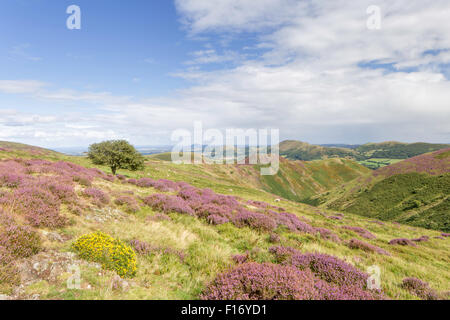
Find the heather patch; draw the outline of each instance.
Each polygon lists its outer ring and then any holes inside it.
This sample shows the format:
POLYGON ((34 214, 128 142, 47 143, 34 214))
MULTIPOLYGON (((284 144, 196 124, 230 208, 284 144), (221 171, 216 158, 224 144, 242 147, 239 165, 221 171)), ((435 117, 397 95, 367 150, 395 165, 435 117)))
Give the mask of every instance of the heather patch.
POLYGON ((83 191, 84 195, 92 199, 92 200, 97 206, 101 207, 101 206, 109 204, 110 200, 110 198, 106 193, 101 190, 94 188, 88 188, 83 191))
POLYGON ((315 232, 319 234, 322 238, 336 242, 338 242, 339 243, 341 241, 339 237, 336 234, 329 230, 325 228, 315 228, 315 232))
POLYGON ((240 210, 233 218, 233 223, 238 227, 242 227, 247 226, 254 229, 266 231, 270 231, 275 229, 277 225, 275 221, 267 215, 260 213, 250 211, 246 210, 240 210))
POLYGON ((404 238, 397 238, 399 239, 394 239, 390 241, 389 242, 390 245, 396 245, 409 246, 413 246, 413 247, 417 246, 414 242, 408 239, 404 238))
POLYGON ((232 260, 237 264, 241 264, 245 263, 249 260, 250 256, 248 252, 246 254, 242 254, 234 255, 232 256, 232 260))
POLYGON ((356 286, 338 286, 327 282, 318 278, 309 270, 301 270, 290 265, 283 265, 267 263, 258 264, 260 263, 249 262, 240 264, 231 270, 218 275, 214 281, 205 289, 200 298, 206 300, 370 300, 383 298, 380 293, 368 291, 356 286))
POLYGON ((315 287, 314 277, 310 273, 301 271, 291 266, 284 266, 267 263, 262 264, 254 263, 244 263, 229 271, 218 275, 214 281, 208 286, 201 296, 202 300, 306 300, 317 299, 318 297, 315 287))
POLYGON ((177 196, 172 195, 158 194, 154 194, 150 196, 143 199, 143 202, 154 210, 159 210, 166 214, 169 213, 174 212, 183 214, 194 215, 194 211, 189 205, 189 203, 182 198, 177 196))
POLYGON ((438 294, 432 289, 429 286, 429 284, 416 278, 411 277, 409 278, 404 278, 401 286, 408 291, 413 294, 424 300, 438 300, 439 298, 438 294))
POLYGON ((139 211, 140 207, 137 201, 134 197, 122 195, 122 196, 117 197, 114 201, 115 204, 121 206, 123 206, 127 212, 132 213, 139 211))
POLYGON ((31 225, 37 227, 44 226, 42 227, 56 228, 64 226, 67 222, 67 218, 60 215, 60 210, 61 200, 57 194, 52 193, 49 189, 44 187, 44 185, 34 184, 27 184, 15 190, 13 194, 10 194, 9 202, 13 210, 13 211, 22 213, 31 225))
POLYGON ((359 227, 347 226, 342 226, 343 229, 349 230, 354 232, 358 234, 362 237, 368 239, 376 239, 376 236, 371 233, 367 230, 363 228, 359 227))
POLYGON ((425 242, 429 241, 429 237, 427 236, 421 236, 421 237, 413 239, 411 239, 411 241, 418 242, 425 242))
POLYGON ((14 261, 15 260, 12 254, 4 247, 0 245, 0 285, 18 285, 20 282, 19 269, 15 266, 14 261))
POLYGON ((319 278, 327 282, 339 285, 356 286, 361 288, 365 288, 368 275, 362 272, 348 263, 330 255, 317 253, 311 253, 301 254, 298 250, 288 247, 283 247, 277 246, 270 249, 271 252, 279 263, 290 264, 302 270, 309 269, 319 278))
POLYGON ((281 239, 279 235, 275 233, 271 233, 269 236, 268 242, 269 241, 271 243, 278 243, 282 240, 281 239))
POLYGON ((35 231, 28 227, 24 226, 20 226, 13 224, 9 224, 0 230, 0 247, 5 247, 12 256, 17 258, 28 257, 33 255, 37 253, 41 250, 41 241, 39 235, 35 231))
POLYGON ((219 225, 227 223, 230 221, 229 219, 220 215, 214 214, 211 215, 207 217, 207 219, 208 222, 213 225, 219 225))
POLYGON ((133 248, 135 252, 141 255, 164 254, 177 256, 180 260, 180 261, 184 262, 185 258, 185 254, 183 251, 174 249, 169 247, 157 246, 151 244, 147 242, 135 239, 130 241, 130 246, 133 248))
POLYGON ((357 239, 352 239, 348 242, 347 246, 352 249, 359 249, 368 252, 373 252, 384 255, 390 255, 388 252, 383 249, 365 242, 357 239))

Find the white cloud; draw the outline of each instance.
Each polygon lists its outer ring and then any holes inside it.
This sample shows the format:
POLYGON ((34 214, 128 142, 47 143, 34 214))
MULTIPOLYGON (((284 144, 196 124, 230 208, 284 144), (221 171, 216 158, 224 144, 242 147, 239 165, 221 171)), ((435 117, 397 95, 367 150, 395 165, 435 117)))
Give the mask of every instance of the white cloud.
POLYGON ((194 120, 202 120, 205 127, 222 129, 232 127, 251 128, 278 127, 282 138, 294 138, 316 143, 346 142, 353 143, 388 140, 450 142, 450 82, 445 76, 450 60, 450 6, 449 0, 436 0, 431 3, 420 0, 378 1, 353 1, 335 0, 313 1, 267 0, 224 0, 220 1, 176 0, 177 9, 191 36, 208 39, 216 37, 220 45, 222 35, 228 39, 239 32, 257 32, 256 43, 252 43, 252 48, 264 49, 257 58, 248 59, 246 46, 240 50, 216 49, 211 46, 194 53, 185 70, 173 74, 192 82, 192 86, 160 99, 139 99, 114 95, 108 92, 85 92, 67 89, 57 89, 36 81, 0 81, 0 91, 6 93, 23 93, 48 102, 56 110, 61 103, 95 106, 90 114, 68 114, 68 109, 49 124, 43 114, 36 123, 32 123, 33 115, 23 114, 12 118, 11 109, 0 117, 0 137, 27 138, 63 145, 77 145, 114 137, 127 138, 137 144, 168 143, 172 130, 180 128, 191 129, 194 120), (374 3, 382 9, 381 30, 368 30, 366 8, 374 3), (199 66, 233 61, 234 66, 206 72, 199 66), (362 67, 361 62, 369 66, 374 62, 393 64, 389 69, 362 67), (13 123, 26 124, 22 128, 6 126, 13 123))
POLYGON ((9 93, 34 93, 46 86, 46 84, 42 82, 38 81, 30 80, 0 80, 0 92, 9 93))
POLYGON ((31 46, 28 44, 19 44, 21 45, 14 46, 10 51, 10 55, 14 58, 18 58, 27 60, 32 61, 39 61, 43 59, 40 57, 35 56, 29 53, 28 54, 28 50, 31 46))

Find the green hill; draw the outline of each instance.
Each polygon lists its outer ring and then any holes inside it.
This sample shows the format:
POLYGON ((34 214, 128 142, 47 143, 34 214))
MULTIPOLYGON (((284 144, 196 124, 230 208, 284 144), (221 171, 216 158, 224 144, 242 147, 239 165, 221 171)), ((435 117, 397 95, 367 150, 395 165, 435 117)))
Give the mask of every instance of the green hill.
MULTIPOLYGON (((0 151, 0 297, 8 299, 39 299, 46 300, 101 299, 122 300, 199 299, 218 275, 246 265, 262 267, 269 264, 275 268, 285 267, 277 254, 278 250, 289 252, 293 249, 305 254, 321 253, 357 272, 366 272, 373 265, 380 266, 382 274, 382 292, 389 299, 419 299, 401 285, 404 278, 413 277, 423 280, 444 299, 450 282, 449 258, 450 242, 436 231, 388 223, 381 225, 359 215, 322 209, 281 198, 267 190, 288 192, 291 187, 300 197, 341 184, 351 184, 370 175, 370 171, 350 160, 332 159, 309 162, 282 160, 280 174, 271 180, 263 180, 256 165, 178 165, 149 156, 145 169, 136 173, 121 169, 118 177, 113 177, 107 167, 93 165, 86 157, 72 157, 28 146, 9 145, 0 151), (428 240, 413 246, 403 246, 388 244, 392 239, 401 238, 412 239, 426 236, 428 240), (70 286, 73 274, 69 271, 75 265, 81 277, 78 289, 70 286), (370 239, 361 239, 358 230, 364 230, 371 235, 370 239), (244 260, 252 264, 241 264, 244 260)), ((331 265, 331 274, 342 275, 340 269, 331 265)), ((322 282, 321 286, 331 286, 328 282, 322 282)))
POLYGON ((328 147, 313 145, 303 142, 291 140, 287 140, 280 143, 279 147, 280 151, 280 154, 284 156, 289 159, 296 160, 301 160, 305 161, 316 160, 327 158, 345 158, 349 157, 353 159, 357 159, 358 153, 351 149, 343 148, 328 147))
POLYGON ((333 190, 320 196, 316 199, 329 208, 340 210, 378 219, 393 221, 426 228, 450 232, 450 148, 411 158, 377 170, 365 179, 357 179, 339 190, 333 190))
POLYGON ((411 158, 423 154, 443 149, 450 147, 450 145, 446 144, 416 143, 387 142, 377 143, 368 143, 351 149, 342 147, 340 148, 311 145, 300 141, 287 140, 280 143, 280 154, 289 159, 296 160, 302 160, 306 161, 331 158, 347 158, 355 160, 361 164, 371 169, 376 169, 398 162, 399 160, 411 158))

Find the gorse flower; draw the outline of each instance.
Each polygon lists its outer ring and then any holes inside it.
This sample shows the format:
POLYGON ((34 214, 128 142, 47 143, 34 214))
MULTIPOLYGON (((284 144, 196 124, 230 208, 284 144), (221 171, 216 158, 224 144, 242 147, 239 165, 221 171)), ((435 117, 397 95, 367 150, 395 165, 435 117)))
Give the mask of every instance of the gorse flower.
POLYGON ((136 273, 137 268, 136 261, 136 255, 132 248, 121 241, 101 232, 95 232, 81 237, 72 244, 72 249, 77 253, 80 258, 90 261, 100 263, 104 269, 112 270, 122 277, 133 277, 136 273))

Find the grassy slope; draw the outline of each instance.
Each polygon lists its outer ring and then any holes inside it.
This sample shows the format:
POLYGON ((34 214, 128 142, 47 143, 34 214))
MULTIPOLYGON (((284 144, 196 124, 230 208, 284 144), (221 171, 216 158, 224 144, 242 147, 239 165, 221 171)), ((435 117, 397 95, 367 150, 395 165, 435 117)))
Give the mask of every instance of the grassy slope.
POLYGON ((336 210, 341 210, 384 220, 390 220, 417 226, 450 232, 450 219, 449 215, 450 205, 449 195, 450 191, 450 152, 441 150, 433 153, 420 156, 386 167, 376 171, 365 179, 361 178, 350 182, 344 188, 338 189, 322 194, 319 198, 323 205, 336 210), (427 170, 434 175, 426 173, 427 170))
MULTIPOLYGON (((167 246, 184 251, 187 255, 185 262, 180 262, 176 257, 169 255, 154 255, 150 257, 138 257, 138 275, 132 280, 134 284, 128 292, 110 290, 110 283, 114 275, 110 272, 100 272, 95 268, 82 266, 82 288, 91 288, 83 290, 67 290, 65 277, 53 283, 42 281, 25 288, 28 294, 40 294, 41 298, 78 299, 195 299, 204 287, 216 274, 233 266, 231 255, 245 252, 249 250, 254 252, 254 259, 258 261, 270 261, 267 250, 271 245, 268 241, 268 235, 248 228, 240 229, 228 224, 217 227, 209 225, 204 221, 186 215, 171 214, 172 221, 154 222, 146 221, 146 217, 155 214, 148 208, 144 208, 135 214, 130 214, 118 219, 101 222, 86 218, 86 212, 79 216, 69 215, 74 224, 59 231, 75 239, 84 234, 97 230, 101 230, 125 241, 135 238, 147 241, 155 245, 167 246)), ((367 218, 347 213, 342 221, 329 220, 323 214, 334 214, 325 210, 320 211, 310 206, 289 201, 282 201, 281 205, 289 211, 310 220, 312 225, 327 228, 335 232, 345 241, 357 236, 350 231, 341 229, 341 225, 360 226, 375 234, 378 239, 368 241, 390 252, 392 256, 381 256, 350 249, 342 243, 338 244, 307 234, 280 231, 282 245, 295 247, 305 252, 320 252, 335 255, 364 270, 373 265, 381 267, 382 286, 387 295, 395 299, 416 299, 399 286, 403 278, 413 276, 428 282, 438 291, 449 291, 450 273, 448 266, 450 259, 450 244, 448 239, 442 240, 433 239, 416 247, 393 247, 386 244, 389 240, 400 237, 411 238, 423 235, 436 236, 438 232, 388 223, 384 225, 369 223, 367 218)), ((219 166, 213 170, 207 166, 177 166, 163 162, 150 161, 145 171, 134 173, 125 171, 119 172, 130 177, 149 176, 190 182, 200 187, 210 187, 217 192, 234 194, 246 199, 262 200, 277 205, 273 202, 274 196, 268 193, 254 188, 244 175, 239 186, 235 185, 234 177, 253 169, 248 166, 230 168, 219 166)), ((128 185, 103 181, 95 181, 95 186, 105 191, 132 190, 138 195, 146 195, 157 191, 128 185)), ((69 160, 89 167, 88 159, 71 157, 50 153, 42 158, 69 160)), ((63 243, 55 242, 45 242, 46 250, 69 251, 72 240, 63 243)), ((25 157, 35 157, 20 151, 0 151, 0 158, 25 157)))
POLYGON ((174 166, 170 161, 170 154, 165 153, 148 157, 150 170, 154 170, 157 177, 170 179, 174 176, 172 172, 182 176, 182 180, 196 185, 194 172, 200 176, 208 177, 211 181, 209 187, 213 186, 222 185, 221 192, 229 193, 230 188, 234 189, 238 186, 244 186, 254 189, 260 189, 279 196, 289 200, 308 203, 310 198, 356 178, 367 174, 371 171, 351 160, 343 159, 333 159, 304 162, 300 161, 290 161, 280 157, 280 169, 275 176, 260 176, 260 166, 212 165, 203 165, 199 166, 187 165, 174 166), (157 174, 164 167, 162 175, 157 174))

